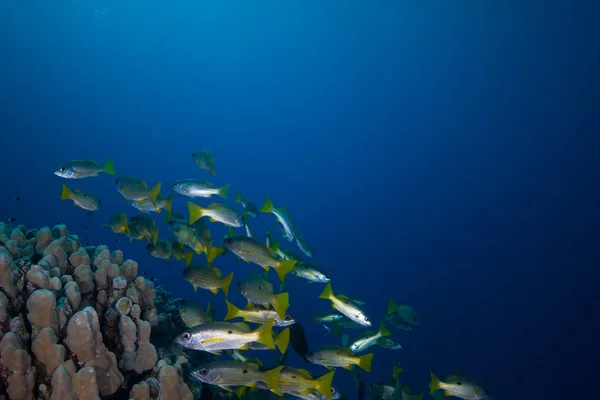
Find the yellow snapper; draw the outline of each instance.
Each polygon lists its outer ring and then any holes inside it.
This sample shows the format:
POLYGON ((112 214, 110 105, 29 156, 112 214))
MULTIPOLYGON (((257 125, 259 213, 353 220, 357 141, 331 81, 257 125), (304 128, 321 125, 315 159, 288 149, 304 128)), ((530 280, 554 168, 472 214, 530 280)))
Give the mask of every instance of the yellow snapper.
POLYGON ((260 343, 271 349, 275 348, 272 329, 273 321, 271 320, 253 331, 244 323, 210 322, 201 324, 187 330, 175 339, 176 343, 188 349, 205 351, 213 353, 218 353, 222 350, 244 349, 248 348, 249 343, 254 342, 260 343))
POLYGON ((486 389, 476 382, 471 378, 454 375, 447 377, 444 381, 440 381, 434 374, 433 372, 430 372, 431 378, 431 385, 430 394, 438 390, 443 390, 446 397, 447 396, 453 396, 467 400, 480 400, 487 399, 489 396, 486 389))
POLYGON ((101 205, 101 201, 99 199, 85 191, 78 189, 71 191, 67 186, 63 184, 60 199, 63 200, 72 200, 75 205, 88 211, 94 211, 98 209, 101 205))
POLYGON ((265 202, 260 211, 267 213, 271 213, 275 215, 277 220, 283 227, 284 235, 289 241, 293 241, 295 236, 295 226, 290 214, 285 208, 281 207, 275 207, 268 195, 265 202))
POLYGON ((228 296, 228 292, 233 276, 233 272, 223 279, 222 274, 220 270, 216 268, 201 264, 192 264, 183 270, 184 279, 193 285, 195 292, 199 287, 210 291, 214 294, 217 294, 219 289, 223 291, 226 297, 228 296))
POLYGON ((349 348, 339 346, 330 345, 326 346, 323 346, 308 353, 306 357, 310 362, 328 367, 341 367, 347 369, 352 369, 352 365, 357 365, 367 372, 371 372, 372 353, 361 356, 355 356, 349 348))
POLYGON ((242 227, 243 225, 242 218, 235 210, 228 206, 217 203, 212 203, 206 209, 191 202, 188 202, 188 208, 190 216, 189 221, 189 225, 193 224, 202 217, 209 217, 211 222, 219 222, 228 226, 235 227, 242 227))
POLYGON ((218 195, 224 199, 228 199, 228 195, 230 186, 231 185, 227 184, 219 188, 215 187, 212 183, 195 179, 187 179, 178 181, 173 184, 173 190, 178 193, 193 198, 197 197, 204 198, 210 198, 214 195, 218 195))
POLYGON ((138 215, 130 218, 129 222, 130 232, 130 237, 133 239, 139 239, 139 234, 149 242, 156 244, 158 237, 159 229, 154 220, 145 215, 138 215), (133 236, 135 232, 137 235, 133 236))
POLYGON ((312 389, 316 390, 326 398, 330 400, 332 399, 332 389, 331 384, 335 371, 332 371, 318 378, 314 379, 309 372, 303 369, 297 369, 289 367, 284 367, 279 375, 278 380, 279 389, 281 392, 294 395, 294 393, 307 394, 312 389))
POLYGON ((383 337, 388 337, 392 335, 382 322, 378 332, 374 334, 368 334, 364 337, 360 338, 353 343, 350 347, 353 353, 358 353, 364 351, 375 344, 379 339, 383 337))
POLYGON ((173 192, 169 197, 165 199, 158 195, 156 201, 156 205, 153 204, 149 199, 145 199, 137 201, 135 200, 131 200, 130 203, 133 207, 144 213, 154 212, 159 213, 164 208, 167 214, 167 218, 169 218, 171 214, 173 196, 173 192))
POLYGON ((283 367, 282 365, 267 371, 260 371, 256 364, 230 360, 225 361, 214 361, 210 363, 201 365, 200 367, 191 371, 191 376, 205 384, 215 385, 230 391, 229 387, 236 387, 245 386, 254 387, 259 382, 263 382, 267 389, 279 395, 283 394, 278 389, 278 384, 277 379, 283 367))
POLYGON ((236 197, 236 202, 241 203, 245 210, 245 212, 249 214, 250 216, 255 217, 258 215, 258 210, 255 204, 254 204, 249 200, 244 197, 243 196, 241 192, 239 192, 237 198, 236 197))
POLYGON ((100 172, 104 172, 115 175, 113 159, 109 157, 102 165, 93 160, 74 160, 62 165, 59 169, 55 171, 55 175, 68 179, 79 179, 98 176, 100 172))
POLYGON ((371 326, 371 320, 360 308, 354 301, 342 295, 336 297, 332 290, 331 283, 327 283, 327 285, 319 297, 325 299, 332 301, 332 307, 353 321, 363 326, 371 326))
POLYGON ((198 167, 201 169, 207 170, 211 172, 213 176, 216 176, 216 171, 214 168, 214 163, 215 159, 213 155, 209 152, 205 150, 198 150, 192 154, 192 157, 198 167))
POLYGON ((140 201, 148 199, 156 207, 157 203, 157 199, 160 192, 161 184, 160 182, 153 187, 149 189, 146 182, 136 177, 126 176, 123 176, 116 178, 115 183, 119 192, 125 199, 130 200, 140 201))
POLYGON ((185 300, 179 304, 179 310, 180 316, 188 328, 192 328, 195 326, 205 323, 213 321, 215 314, 215 309, 211 307, 209 302, 206 312, 197 303, 190 301, 185 300))
POLYGON ((276 271, 281 281, 283 282, 286 275, 293 270, 296 263, 296 260, 277 260, 273 257, 271 249, 256 240, 256 239, 244 236, 237 236, 224 239, 224 243, 227 248, 243 260, 247 262, 251 262, 256 264, 268 271, 270 267, 273 267, 276 271))
POLYGON ((281 306, 282 308, 278 310, 272 310, 257 308, 251 308, 244 310, 237 307, 226 300, 227 312, 226 316, 224 319, 225 321, 239 317, 243 318, 245 322, 264 323, 270 319, 274 320, 274 326, 285 327, 295 324, 295 320, 289 315, 285 314, 288 305, 287 298, 288 298, 287 293, 282 294, 282 298, 285 297, 285 301, 280 301, 285 304, 281 306))
POLYGON ((101 226, 106 226, 110 227, 113 233, 124 233, 129 234, 128 218, 126 212, 119 212, 111 217, 108 224, 104 224, 101 226))

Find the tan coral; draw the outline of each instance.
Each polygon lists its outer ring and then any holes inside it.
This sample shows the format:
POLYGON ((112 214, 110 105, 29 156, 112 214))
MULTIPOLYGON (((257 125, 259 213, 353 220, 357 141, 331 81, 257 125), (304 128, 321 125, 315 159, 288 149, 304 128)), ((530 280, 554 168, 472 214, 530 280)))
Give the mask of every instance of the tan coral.
POLYGON ((0 363, 9 371, 10 375, 7 380, 7 392, 11 400, 29 400, 33 399, 33 390, 35 382, 35 372, 31 364, 31 358, 26 350, 22 349, 21 341, 18 335, 10 331, 4 336, 0 342, 0 363))
POLYGON ((54 330, 48 327, 42 329, 39 333, 37 337, 33 342, 32 346, 32 350, 35 355, 45 366, 47 375, 52 375, 56 368, 64 362, 66 351, 63 345, 57 344, 58 340, 54 330))
POLYGON ((58 322, 56 310, 56 299, 54 294, 52 291, 45 289, 38 289, 32 293, 27 302, 28 318, 33 328, 33 336, 35 337, 38 331, 46 327, 50 327, 56 332, 58 329, 58 322))
POLYGON ((175 367, 168 365, 164 365, 159 372, 158 377, 160 384, 160 390, 159 399, 164 400, 193 400, 193 395, 189 388, 185 383, 175 367))

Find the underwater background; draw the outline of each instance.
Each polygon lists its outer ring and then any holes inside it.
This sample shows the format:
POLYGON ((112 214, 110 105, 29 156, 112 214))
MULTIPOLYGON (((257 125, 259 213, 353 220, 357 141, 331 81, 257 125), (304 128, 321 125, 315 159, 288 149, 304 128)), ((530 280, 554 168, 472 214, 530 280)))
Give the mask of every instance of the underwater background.
MULTIPOLYGON (((195 166, 190 154, 203 147, 215 155, 216 185, 231 184, 230 204, 239 190, 260 207, 267 195, 291 212, 298 228, 316 251, 314 261, 332 274, 335 291, 364 300, 374 322, 383 320, 389 298, 414 307, 423 323, 412 331, 393 331, 401 351, 374 348, 373 373, 364 375, 367 383, 386 379, 399 361, 404 379, 416 393, 428 392, 429 369, 441 375, 459 372, 483 381, 495 399, 583 398, 596 391, 588 384, 597 378, 599 304, 600 212, 598 86, 599 58, 594 3, 401 1, 7 1, 0 3, 0 116, 2 179, 0 219, 37 227, 62 222, 88 242, 121 249, 175 296, 215 305, 219 316, 225 315, 223 296, 194 290, 182 277, 183 262, 156 260, 145 251, 146 243, 133 242, 103 226, 116 211, 137 214, 116 191, 113 176, 103 175, 74 184, 101 197, 102 207, 91 215, 58 198, 63 181, 52 173, 70 159, 114 160, 117 175, 136 175, 151 184, 162 181, 164 194, 177 179, 209 177, 195 166)), ((311 347, 334 341, 312 317, 332 308, 318 296, 323 286, 290 280, 290 313, 304 325, 311 347)), ((213 264, 239 278, 256 270, 226 255, 213 264)), ((353 399, 352 372, 340 370, 334 383, 353 399)), ((259 215, 254 224, 259 236, 276 225, 271 215, 259 215)), ((175 195, 173 209, 187 215, 186 198, 175 195)), ((304 368, 304 360, 291 353, 288 363, 304 368)), ((170 237, 159 214, 161 237, 170 237)), ((212 235, 223 237, 227 229, 216 226, 212 235)))

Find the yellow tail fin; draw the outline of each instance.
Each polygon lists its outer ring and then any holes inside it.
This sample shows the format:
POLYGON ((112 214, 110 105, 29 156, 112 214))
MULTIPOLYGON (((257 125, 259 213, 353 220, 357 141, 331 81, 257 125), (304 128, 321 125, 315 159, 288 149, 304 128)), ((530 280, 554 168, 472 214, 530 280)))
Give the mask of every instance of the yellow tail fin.
POLYGON ((228 301, 226 300, 227 313, 224 319, 225 321, 236 318, 241 316, 241 310, 237 307, 228 301))
POLYGON ((171 194, 167 199, 163 201, 163 207, 165 210, 167 215, 165 217, 167 220, 171 218, 172 209, 173 193, 171 193, 171 194))
POLYGON ((290 338, 290 329, 286 328, 277 335, 275 339, 275 344, 281 353, 281 354, 285 354, 286 351, 289 344, 290 338))
POLYGON ((228 184, 226 184, 219 189, 219 195, 224 199, 228 199, 228 195, 230 187, 230 185, 228 184))
POLYGON ((224 252, 223 248, 214 247, 210 247, 206 252, 207 262, 210 266, 211 265, 215 258, 224 252))
POLYGON ((367 372, 371 372, 371 365, 372 361, 373 353, 370 353, 359 357, 359 359, 358 366, 367 372))
POLYGON ((62 189, 60 197, 61 200, 69 200, 72 194, 71 190, 64 184, 62 185, 62 189))
POLYGON ((160 192, 161 186, 161 182, 159 182, 151 189, 150 189, 148 198, 149 198, 152 203, 155 208, 157 204, 157 198, 160 192))
POLYGON ((274 210, 274 206, 269 196, 266 196, 266 200, 263 206, 261 207, 260 212, 271 212, 274 210))
POLYGON ((332 381, 335 371, 331 371, 315 380, 315 389, 324 395, 328 400, 332 400, 332 389, 331 387, 332 381))
POLYGON ((193 257, 193 253, 189 252, 185 252, 183 258, 187 267, 188 266, 189 266, 193 257))
POLYGON ((228 295, 228 291, 233 277, 233 272, 231 273, 221 281, 221 288, 223 291, 227 299, 228 295))
POLYGON ((108 158, 104 163, 102 167, 104 171, 104 172, 115 175, 114 163, 113 165, 113 160, 112 158, 108 158))
POLYGON ((319 298, 326 299, 332 299, 334 296, 332 289, 331 283, 327 283, 326 287, 325 288, 321 294, 320 293, 319 298))
POLYGON ((273 320, 269 319, 266 323, 254 331, 257 335, 256 341, 266 346, 270 349, 274 349, 275 347, 272 328, 273 324, 273 320))
POLYGON ((156 245, 158 237, 159 232, 159 228, 157 227, 156 226, 152 234, 152 236, 153 244, 156 245))
POLYGON ((430 394, 431 394, 435 391, 441 389, 441 385, 440 387, 441 382, 434 374, 431 370, 430 372, 431 379, 431 383, 430 394))
POLYGON ((277 266, 276 271, 278 275, 281 282, 284 282, 285 276, 293 270, 295 266, 296 262, 296 260, 279 260, 277 266))
POLYGON ((199 219, 202 218, 204 209, 201 207, 189 201, 188 202, 188 208, 190 216, 189 219, 189 223, 190 225, 194 223, 199 219))
POLYGON ((280 293, 282 294, 274 295, 273 298, 273 302, 272 304, 274 309, 277 313, 279 317, 283 319, 289 306, 289 293, 280 293))
POLYGON ((379 333, 381 337, 387 337, 391 336, 391 333, 382 322, 380 325, 379 333))
POLYGON ((277 394, 281 396, 283 395, 279 389, 278 380, 280 373, 284 366, 279 366, 277 367, 265 372, 264 381, 273 393, 277 394))

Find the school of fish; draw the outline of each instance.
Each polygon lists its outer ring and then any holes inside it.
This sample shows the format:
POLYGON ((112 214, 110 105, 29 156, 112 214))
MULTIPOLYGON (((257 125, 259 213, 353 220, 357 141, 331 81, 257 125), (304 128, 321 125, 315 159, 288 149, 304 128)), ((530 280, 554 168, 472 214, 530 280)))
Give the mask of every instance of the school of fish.
MULTIPOLYGON (((303 259, 315 256, 312 247, 299 233, 290 212, 283 207, 276 207, 268 195, 260 210, 239 191, 234 204, 225 204, 229 197, 230 185, 215 186, 212 182, 199 179, 181 179, 171 184, 172 193, 165 197, 161 195, 161 181, 150 186, 141 178, 130 176, 118 176, 115 180, 115 188, 139 214, 129 217, 125 211, 114 214, 106 224, 114 233, 126 235, 132 240, 146 240, 148 254, 168 262, 172 258, 186 262, 181 275, 195 290, 202 289, 217 294, 222 291, 225 297, 226 317, 217 321, 215 311, 209 302, 206 309, 194 302, 186 300, 179 305, 180 317, 188 328, 173 341, 184 348, 211 353, 216 360, 195 367, 191 374, 195 379, 236 396, 255 399, 278 398, 285 394, 301 399, 330 400, 344 397, 332 385, 336 367, 353 371, 359 400, 368 392, 371 400, 421 400, 424 394, 412 394, 406 384, 401 383, 399 376, 402 370, 397 364, 388 381, 366 385, 358 369, 370 373, 374 353, 363 353, 375 345, 391 351, 401 349, 401 345, 392 339, 389 327, 409 331, 422 323, 413 308, 390 299, 384 320, 376 324, 377 332, 370 330, 374 323, 364 310, 364 302, 333 291, 332 277, 322 268, 303 259), (324 335, 330 335, 338 342, 316 348, 309 348, 303 328, 287 311, 290 304, 290 292, 275 293, 273 284, 269 279, 270 268, 275 270, 282 290, 288 273, 316 284, 325 284, 319 298, 330 302, 333 311, 314 316, 314 322, 325 327, 324 335), (227 299, 234 274, 225 275, 213 265, 215 258, 230 253, 247 263, 262 267, 264 273, 238 280, 235 286, 248 303, 244 308, 234 304, 227 299), (262 241, 251 228, 251 220, 262 214, 272 214, 279 228, 284 243, 295 245, 301 255, 282 249, 280 239, 272 240, 270 230, 262 241), (324 373, 316 376, 306 370, 285 365, 289 344, 307 362, 325 367, 324 373), (276 351, 282 354, 279 365, 266 367, 256 358, 247 358, 245 351, 276 351), (171 238, 159 238, 159 227, 149 214, 163 211, 171 238), (172 210, 173 195, 188 196, 188 218, 172 210), (228 234, 216 243, 206 223, 207 218, 210 222, 223 224, 229 229, 228 234), (208 205, 200 205, 195 202, 215 196, 221 199, 208 205), (197 262, 193 258, 205 254, 205 262, 197 262), (350 329, 362 332, 352 339, 350 329)), ((468 400, 492 399, 483 385, 472 378, 454 374, 440 380, 432 371, 430 377, 430 394, 437 399, 452 396, 468 400)), ((76 160, 65 163, 54 174, 65 179, 79 179, 97 177, 101 174, 116 175, 112 158, 101 163, 91 160, 76 160)), ((63 184, 60 197, 91 213, 103 206, 101 200, 92 193, 63 184)), ((192 155, 192 160, 201 169, 216 177, 215 158, 208 150, 197 150, 192 155)))

